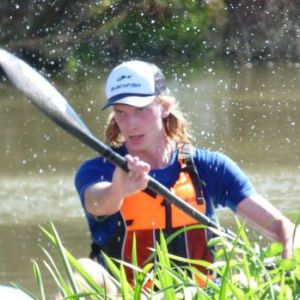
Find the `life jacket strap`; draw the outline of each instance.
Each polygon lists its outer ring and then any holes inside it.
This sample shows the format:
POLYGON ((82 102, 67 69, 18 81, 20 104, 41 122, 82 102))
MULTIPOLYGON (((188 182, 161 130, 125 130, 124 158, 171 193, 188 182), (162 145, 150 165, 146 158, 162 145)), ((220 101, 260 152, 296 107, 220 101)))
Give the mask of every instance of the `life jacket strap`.
MULTIPOLYGON (((204 194, 203 189, 203 185, 194 162, 193 155, 193 147, 189 144, 184 144, 179 150, 179 160, 181 172, 187 172, 191 178, 194 189, 196 194, 196 198, 197 204, 204 204, 205 202, 204 194)), ((162 204, 165 208, 166 232, 169 233, 172 231, 172 210, 170 202, 164 199, 162 204)))
POLYGON ((94 259, 99 257, 101 250, 100 244, 99 246, 97 243, 93 242, 91 244, 91 250, 89 256, 89 258, 93 260, 94 259))
POLYGON ((167 235, 171 235, 170 234, 172 230, 172 212, 171 203, 165 199, 162 202, 162 204, 165 208, 165 215, 166 225, 165 227, 167 235))
POLYGON ((179 153, 181 161, 182 159, 183 166, 182 170, 184 171, 186 170, 189 174, 196 192, 197 199, 197 203, 199 204, 203 204, 205 200, 204 195, 203 188, 204 182, 202 182, 194 162, 193 153, 193 147, 189 144, 185 144, 180 148, 179 153))

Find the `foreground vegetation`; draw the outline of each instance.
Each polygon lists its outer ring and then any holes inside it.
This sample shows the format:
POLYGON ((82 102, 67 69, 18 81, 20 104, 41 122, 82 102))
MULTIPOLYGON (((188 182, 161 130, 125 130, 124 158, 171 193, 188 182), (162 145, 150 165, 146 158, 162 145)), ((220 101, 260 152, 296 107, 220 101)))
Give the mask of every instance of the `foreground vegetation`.
MULTIPOLYGON (((184 299, 240 299, 283 299, 300 299, 300 249, 296 250, 292 259, 281 259, 281 253, 282 249, 281 245, 274 243, 266 247, 261 247, 257 244, 249 241, 242 225, 237 222, 238 226, 237 240, 231 242, 219 236, 210 241, 210 246, 215 246, 215 263, 209 264, 203 261, 193 261, 172 255, 168 252, 167 245, 174 235, 167 239, 161 234, 160 241, 153 252, 157 261, 154 265, 151 261, 141 269, 134 264, 130 266, 134 271, 134 289, 127 281, 125 271, 127 264, 112 259, 104 255, 107 266, 113 275, 120 291, 120 299, 152 299, 154 295, 161 294, 165 300, 184 299), (217 281, 208 280, 190 264, 207 266, 217 274, 217 281), (208 281, 206 287, 201 288, 196 284, 195 276, 199 276, 208 281), (151 279, 151 287, 144 287, 151 279), (188 291, 194 295, 188 297, 188 291), (178 266, 186 262, 186 266, 178 266)), ((57 254, 56 259, 43 247, 46 258, 43 262, 50 273, 64 299, 82 299, 87 296, 91 299, 110 299, 105 290, 95 283, 71 254, 62 244, 53 224, 51 224, 50 230, 42 229, 51 242, 57 254), (79 287, 74 276, 75 272, 80 274, 85 281, 84 286, 79 287)), ((47 289, 43 282, 40 266, 35 261, 34 266, 35 277, 39 286, 40 296, 31 296, 35 299, 46 299, 47 289)), ((132 253, 133 262, 136 262, 136 245, 134 245, 132 253)))

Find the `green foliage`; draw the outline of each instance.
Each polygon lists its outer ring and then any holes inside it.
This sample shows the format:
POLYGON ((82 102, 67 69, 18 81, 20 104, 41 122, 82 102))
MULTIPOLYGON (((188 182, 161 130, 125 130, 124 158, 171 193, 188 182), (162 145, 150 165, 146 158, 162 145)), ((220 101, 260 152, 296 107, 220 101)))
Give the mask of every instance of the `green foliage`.
MULTIPOLYGON (((215 262, 211 264, 200 260, 192 260, 172 255, 168 251, 168 243, 174 236, 165 239, 163 234, 160 235, 160 241, 153 250, 153 256, 155 256, 155 264, 148 262, 142 269, 136 266, 138 241, 135 241, 132 251, 133 265, 109 257, 102 253, 106 264, 116 280, 115 282, 120 292, 120 299, 154 299, 157 295, 167 300, 180 299, 219 299, 223 300, 238 299, 300 299, 300 249, 296 249, 294 255, 291 259, 281 259, 282 246, 275 243, 265 247, 261 247, 255 243, 249 241, 244 229, 244 225, 238 223, 237 236, 236 241, 229 241, 224 238, 217 237, 210 241, 210 245, 214 245, 215 257, 215 262), (195 268, 195 264, 205 266, 216 273, 216 281, 207 278, 195 268), (134 271, 134 282, 133 286, 127 281, 125 267, 131 267, 134 271), (207 284, 204 288, 199 287, 194 279, 196 275, 206 280, 207 284)), ((58 265, 44 248, 47 259, 44 263, 52 276, 62 296, 66 299, 79 299, 84 296, 88 296, 92 299, 110 299, 103 287, 99 287, 70 253, 62 245, 54 226, 51 224, 50 231, 42 229, 53 245, 58 254, 58 259, 64 263, 59 271, 58 265), (84 280, 85 284, 78 289, 78 282, 75 277, 75 273, 79 274, 84 280)), ((45 288, 43 284, 42 276, 38 265, 34 262, 34 273, 41 292, 39 299, 45 299, 45 288)))
POLYGON ((79 0, 67 1, 63 0, 43 1, 28 0, 24 1, 14 1, 2 0, 0 7, 0 25, 1 31, 0 46, 9 49, 35 65, 46 69, 62 77, 67 74, 70 78, 79 75, 93 75, 94 68, 110 67, 125 59, 140 58, 173 66, 188 64, 201 64, 211 61, 228 60, 235 65, 278 61, 299 62, 299 6, 297 1, 259 1, 209 0, 145 0, 141 1, 125 0, 79 0))
POLYGON ((81 39, 71 49, 67 58, 66 66, 68 73, 88 73, 93 65, 112 66, 121 61, 135 58, 157 62, 162 66, 167 65, 173 66, 197 63, 202 63, 206 60, 223 57, 223 37, 226 21, 226 11, 222 2, 212 5, 205 1, 186 1, 182 0, 172 1, 167 0, 137 1, 103 1, 90 6, 89 18, 86 22, 85 35, 82 31, 78 34, 81 39))
POLYGON ((128 57, 140 57, 153 60, 162 61, 162 57, 165 63, 177 62, 194 61, 210 55, 215 56, 218 51, 222 51, 221 39, 222 33, 221 25, 216 22, 218 14, 221 20, 224 13, 219 7, 217 11, 212 7, 207 5, 204 1, 150 1, 146 4, 142 5, 141 3, 129 9, 126 17, 124 21, 117 24, 114 33, 119 41, 128 57), (216 50, 217 45, 221 46, 216 50))

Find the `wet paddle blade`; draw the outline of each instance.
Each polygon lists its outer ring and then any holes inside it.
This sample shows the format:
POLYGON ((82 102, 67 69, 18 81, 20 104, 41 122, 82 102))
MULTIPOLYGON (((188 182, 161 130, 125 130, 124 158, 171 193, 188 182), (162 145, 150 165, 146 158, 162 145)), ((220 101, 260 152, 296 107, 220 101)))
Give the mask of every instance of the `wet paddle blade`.
POLYGON ((16 88, 28 97, 32 102, 36 106, 62 127, 69 130, 75 128, 86 133, 86 134, 90 135, 91 133, 62 95, 42 76, 25 62, 5 50, 0 48, 0 64, 7 76, 16 88))

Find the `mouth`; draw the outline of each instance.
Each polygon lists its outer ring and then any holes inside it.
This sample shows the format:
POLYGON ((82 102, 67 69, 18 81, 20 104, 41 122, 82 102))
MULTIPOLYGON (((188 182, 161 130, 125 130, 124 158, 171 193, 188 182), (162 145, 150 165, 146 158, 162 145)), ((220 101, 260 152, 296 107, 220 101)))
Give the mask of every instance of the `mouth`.
POLYGON ((138 135, 131 135, 129 136, 129 140, 133 143, 137 143, 139 142, 143 139, 144 135, 145 134, 142 134, 138 135))

